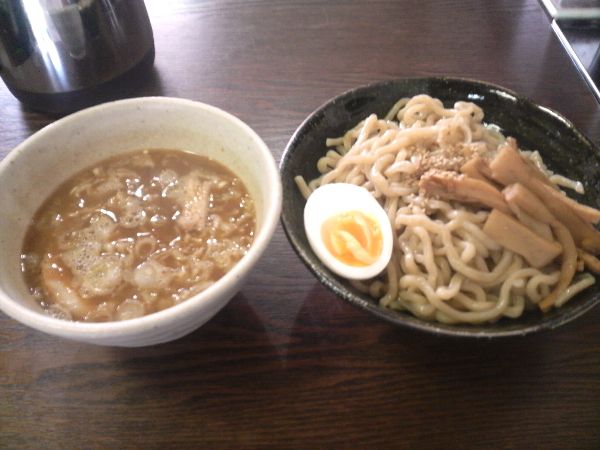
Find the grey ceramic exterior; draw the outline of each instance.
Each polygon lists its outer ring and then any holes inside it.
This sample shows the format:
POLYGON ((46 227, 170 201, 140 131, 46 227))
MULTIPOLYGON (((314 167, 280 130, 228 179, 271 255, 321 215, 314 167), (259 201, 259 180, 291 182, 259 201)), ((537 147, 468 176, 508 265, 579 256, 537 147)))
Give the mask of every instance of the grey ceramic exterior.
POLYGON ((266 249, 278 223, 281 204, 281 186, 276 164, 268 147, 253 130, 239 119, 215 107, 190 100, 162 97, 146 97, 108 103, 87 109, 66 117, 40 130, 14 149, 0 164, 0 199, 3 211, 0 221, 0 310, 26 325, 47 333, 75 340, 111 346, 147 346, 176 339, 196 329, 216 314, 237 292, 266 249), (254 242, 243 258, 209 288, 177 305, 143 317, 119 322, 91 323, 60 320, 45 314, 30 294, 20 271, 20 255, 24 236, 34 212, 50 193, 64 181, 83 169, 111 156, 143 148, 179 149, 205 156, 225 165, 241 178, 255 203, 257 224, 254 242))

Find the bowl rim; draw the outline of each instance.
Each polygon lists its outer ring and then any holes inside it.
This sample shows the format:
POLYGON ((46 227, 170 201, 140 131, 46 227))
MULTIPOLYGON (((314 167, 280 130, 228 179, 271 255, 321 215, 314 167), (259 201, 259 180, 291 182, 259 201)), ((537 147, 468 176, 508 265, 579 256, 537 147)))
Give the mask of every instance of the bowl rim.
MULTIPOLYGON (((572 308, 569 315, 560 315, 553 317, 542 317, 539 322, 502 330, 468 330, 469 324, 450 325, 421 319, 409 313, 380 307, 377 303, 368 301, 354 294, 344 286, 341 290, 334 281, 341 278, 331 274, 318 265, 312 263, 308 255, 312 250, 304 248, 292 231, 293 227, 287 213, 286 202, 283 203, 280 221, 285 234, 296 254, 313 275, 333 293, 356 307, 369 312, 389 323, 441 336, 464 338, 489 339, 499 337, 520 337, 554 329, 578 318, 600 303, 600 295, 595 296, 572 308)), ((350 96, 400 83, 439 82, 469 84, 482 89, 486 89, 514 103, 520 103, 540 112, 572 130, 577 138, 600 154, 599 148, 584 134, 575 127, 572 122, 560 113, 548 107, 537 104, 528 98, 498 84, 462 77, 408 77, 381 80, 361 85, 348 89, 324 102, 310 113, 296 129, 286 145, 279 162, 279 169, 281 173, 301 139, 305 128, 309 127, 316 119, 335 104, 350 96)))
POLYGON ((234 115, 220 108, 201 102, 188 99, 173 97, 152 96, 125 99, 108 102, 81 110, 61 118, 47 125, 34 133, 10 151, 0 163, 0 177, 16 157, 30 148, 32 143, 45 139, 47 134, 72 122, 89 120, 97 114, 117 108, 132 106, 159 105, 198 109, 220 117, 240 128, 256 145, 256 149, 263 157, 268 168, 263 175, 263 179, 270 185, 265 202, 265 216, 261 227, 257 231, 250 249, 232 268, 212 285, 205 290, 183 302, 160 311, 137 318, 122 321, 100 322, 81 322, 64 320, 50 316, 41 311, 34 311, 8 296, 3 289, 0 289, 0 309, 10 317, 32 328, 48 333, 78 340, 91 340, 109 338, 116 340, 140 334, 177 320, 177 318, 188 316, 200 306, 205 306, 207 311, 221 300, 231 286, 244 279, 264 252, 272 238, 278 223, 282 205, 282 189, 281 180, 275 158, 264 141, 250 126, 234 115))

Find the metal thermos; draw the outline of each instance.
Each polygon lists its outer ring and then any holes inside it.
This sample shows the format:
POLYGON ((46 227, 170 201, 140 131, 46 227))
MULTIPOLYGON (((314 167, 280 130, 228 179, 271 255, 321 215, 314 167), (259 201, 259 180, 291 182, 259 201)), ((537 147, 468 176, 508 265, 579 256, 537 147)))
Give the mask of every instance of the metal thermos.
POLYGON ((154 60, 154 43, 151 25, 143 0, 0 0, 0 75, 9 90, 24 104, 33 109, 58 114, 65 114, 98 103, 126 95, 148 75, 154 60))

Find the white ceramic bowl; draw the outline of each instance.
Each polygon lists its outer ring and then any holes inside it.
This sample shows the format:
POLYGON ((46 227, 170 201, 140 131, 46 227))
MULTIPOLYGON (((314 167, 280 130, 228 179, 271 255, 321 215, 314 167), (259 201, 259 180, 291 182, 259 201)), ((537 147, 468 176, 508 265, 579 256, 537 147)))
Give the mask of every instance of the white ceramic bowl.
POLYGON ((40 130, 14 149, 0 164, 0 309, 13 318, 35 329, 66 338, 97 344, 119 346, 146 346, 176 339, 198 328, 216 314, 235 294, 266 248, 278 223, 282 199, 280 178, 276 164, 267 146, 253 130, 237 118, 217 108, 189 100, 160 97, 148 97, 111 102, 72 114, 40 130), (254 242, 246 255, 223 277, 208 289, 178 305, 144 317, 120 322, 96 323, 73 322, 57 319, 45 314, 29 293, 20 270, 20 252, 26 230, 33 214, 58 185, 82 169, 115 154, 144 148, 180 149, 211 157, 227 166, 243 180, 256 205, 257 229, 254 242))

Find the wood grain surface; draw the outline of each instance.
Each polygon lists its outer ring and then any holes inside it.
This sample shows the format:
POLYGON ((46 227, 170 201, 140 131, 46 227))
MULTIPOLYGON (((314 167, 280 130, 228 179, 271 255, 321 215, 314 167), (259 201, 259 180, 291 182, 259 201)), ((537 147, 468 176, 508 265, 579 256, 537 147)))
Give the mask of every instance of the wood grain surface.
MULTIPOLYGON (((583 317, 555 331, 518 339, 475 341, 441 338, 389 325, 343 302, 317 283, 290 247, 280 228, 271 245, 240 293, 212 320, 193 334, 171 343, 140 349, 103 348, 66 341, 33 331, 0 313, 0 448, 260 448, 265 447, 456 448, 592 448, 600 446, 600 309, 596 308, 583 317)), ((386 1, 146 0, 157 42, 154 70, 132 95, 161 95, 183 97, 210 103, 239 116, 262 136, 278 161, 291 134, 308 114, 330 98, 358 85, 390 78, 422 76, 459 76, 500 84, 562 113, 598 145, 600 141, 600 108, 558 42, 540 5, 535 0, 487 1, 476 0, 386 1)), ((0 84, 0 157, 53 119, 24 109, 0 84)))

